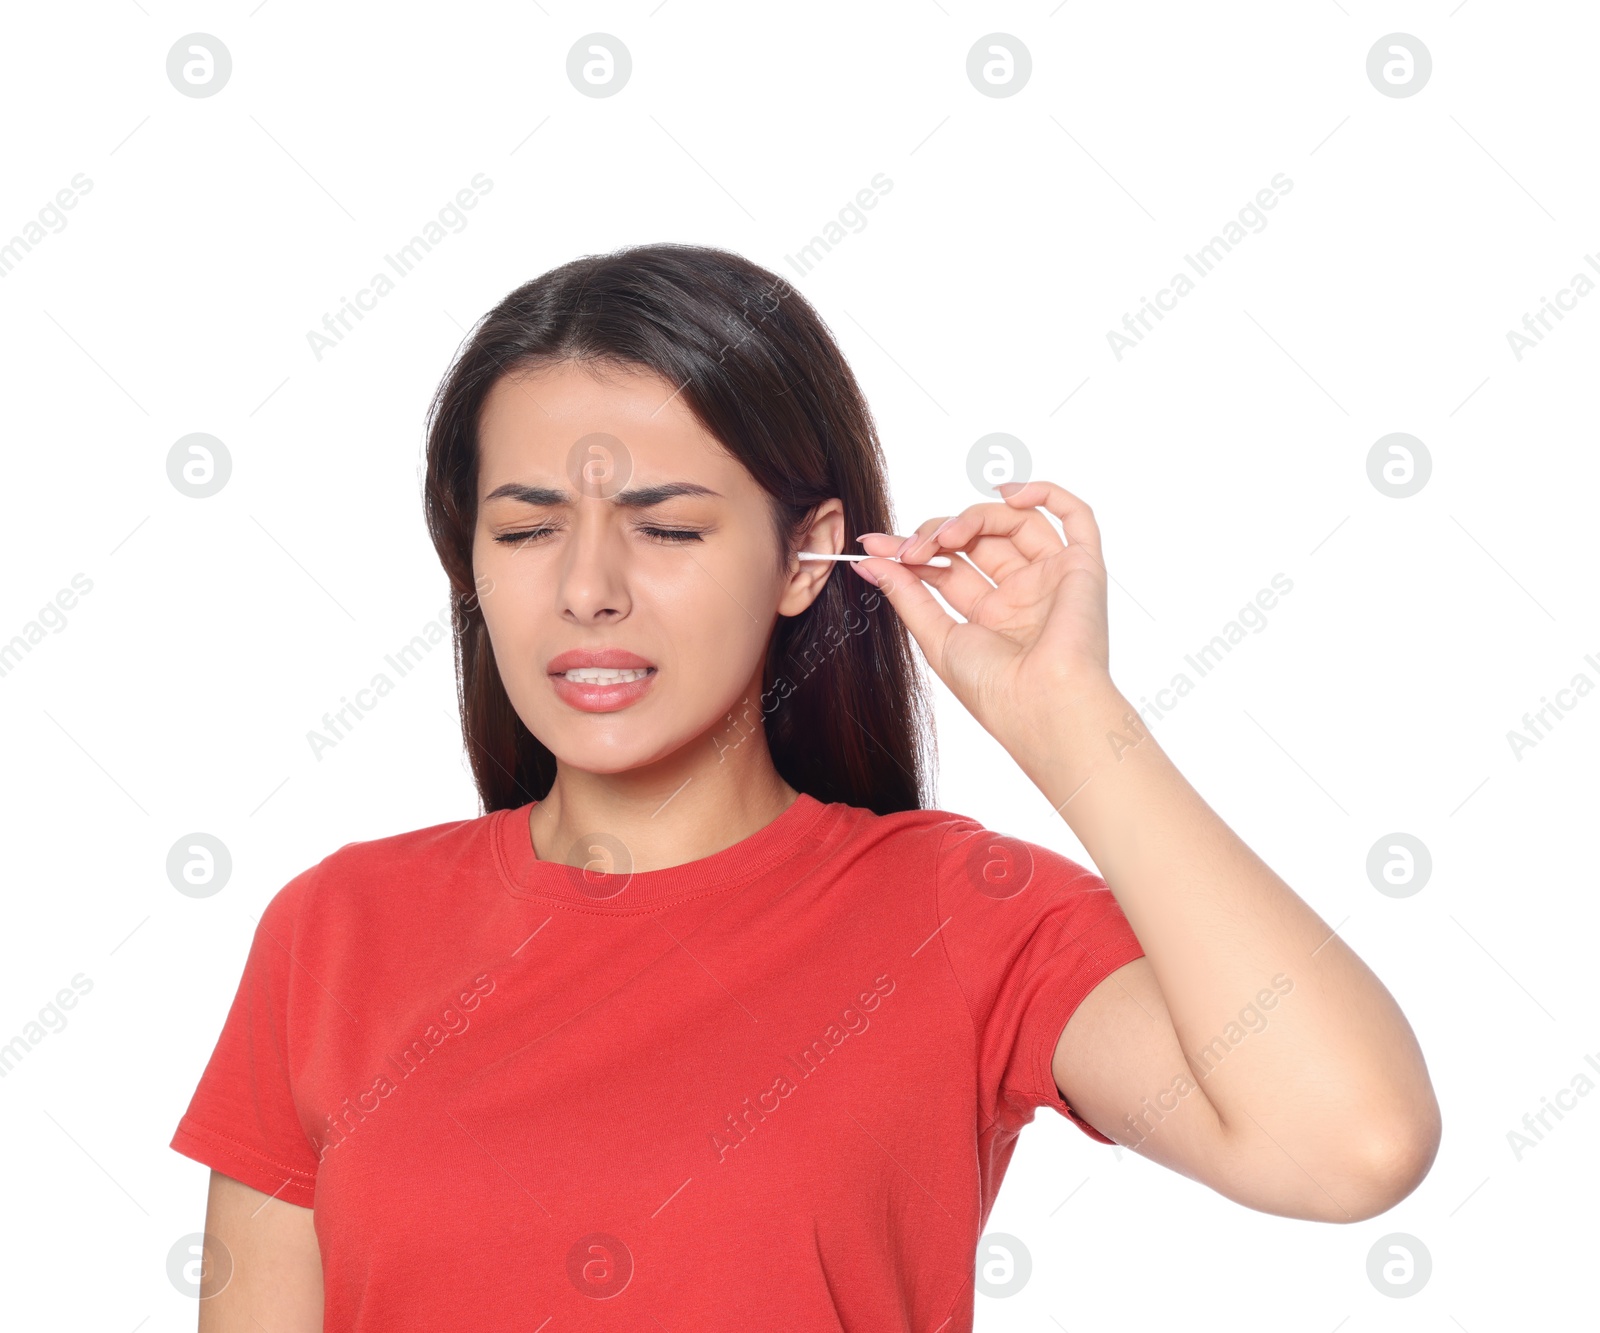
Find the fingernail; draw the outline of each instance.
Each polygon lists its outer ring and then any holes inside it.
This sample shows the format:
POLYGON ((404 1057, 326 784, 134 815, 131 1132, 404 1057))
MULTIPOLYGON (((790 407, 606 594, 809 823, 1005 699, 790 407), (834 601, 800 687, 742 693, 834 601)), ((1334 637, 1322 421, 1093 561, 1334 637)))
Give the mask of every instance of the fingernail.
POLYGON ((859 535, 856 539, 859 542, 864 541, 866 537, 875 536, 887 536, 888 534, 877 532, 871 532, 859 535))
POLYGON ((914 534, 905 541, 896 553, 894 558, 901 561, 908 551, 914 547, 920 548, 924 543, 931 543, 939 534, 959 517, 959 515, 947 519, 925 537, 920 537, 914 534))
POLYGON ((852 566, 858 574, 875 586, 881 586, 880 581, 877 575, 862 563, 856 562, 852 566))

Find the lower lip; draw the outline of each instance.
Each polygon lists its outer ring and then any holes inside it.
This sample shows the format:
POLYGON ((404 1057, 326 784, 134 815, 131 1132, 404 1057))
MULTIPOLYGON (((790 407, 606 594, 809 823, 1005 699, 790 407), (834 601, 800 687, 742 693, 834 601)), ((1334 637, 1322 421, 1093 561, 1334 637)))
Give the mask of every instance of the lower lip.
POLYGON ((655 669, 647 675, 636 680, 611 684, 577 683, 562 675, 551 675, 553 689, 562 701, 581 711, 596 713, 615 711, 631 705, 644 697, 658 673, 655 669))

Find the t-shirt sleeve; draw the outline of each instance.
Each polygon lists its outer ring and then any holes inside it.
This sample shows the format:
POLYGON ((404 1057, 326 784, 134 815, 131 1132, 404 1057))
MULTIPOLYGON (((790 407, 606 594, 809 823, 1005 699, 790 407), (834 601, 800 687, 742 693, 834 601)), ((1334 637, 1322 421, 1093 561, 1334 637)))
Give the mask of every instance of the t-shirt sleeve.
POLYGON ((1051 1064, 1059 1036, 1079 1004, 1102 979, 1145 953, 1113 894, 1101 876, 1049 848, 994 832, 967 818, 947 824, 939 848, 936 881, 940 935, 971 1016, 976 1040, 979 1113, 1007 1133, 1021 1129, 1041 1106, 1059 1112, 1098 1143, 1113 1143, 1069 1106, 1055 1082, 1051 1064))
POLYGON ((313 1207, 318 1157, 297 1114, 289 1041, 290 995, 300 909, 311 878, 310 870, 290 881, 269 901, 258 922, 237 990, 215 1047, 169 1147, 261 1192, 304 1207, 313 1207))

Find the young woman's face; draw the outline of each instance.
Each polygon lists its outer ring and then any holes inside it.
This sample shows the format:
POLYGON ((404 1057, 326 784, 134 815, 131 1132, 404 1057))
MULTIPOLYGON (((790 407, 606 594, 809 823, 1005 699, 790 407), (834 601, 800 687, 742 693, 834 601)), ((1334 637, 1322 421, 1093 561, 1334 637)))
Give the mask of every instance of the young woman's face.
MULTIPOLYGON (((815 598, 832 567, 828 562, 800 562, 792 574, 781 574, 768 496, 739 462, 702 428, 669 383, 644 369, 591 369, 570 362, 498 380, 487 397, 479 420, 479 468, 473 564, 494 657, 512 705, 525 725, 563 763, 589 772, 614 773, 649 765, 696 743, 709 763, 719 762, 718 734, 730 745, 760 720, 761 668, 777 616, 798 614, 815 598), (750 707, 742 729, 731 731, 725 719, 750 707)), ((842 506, 836 498, 819 507, 801 547, 837 553, 844 545, 842 506)))

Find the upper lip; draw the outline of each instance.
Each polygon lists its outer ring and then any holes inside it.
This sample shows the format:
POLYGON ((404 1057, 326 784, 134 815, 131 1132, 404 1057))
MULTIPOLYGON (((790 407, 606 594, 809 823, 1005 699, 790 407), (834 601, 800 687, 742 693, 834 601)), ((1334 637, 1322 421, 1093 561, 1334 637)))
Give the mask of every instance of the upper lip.
POLYGON ((583 668, 643 669, 652 668, 654 664, 633 653, 617 648, 598 650, 570 650, 560 654, 550 661, 546 671, 550 674, 560 674, 572 669, 583 668))

